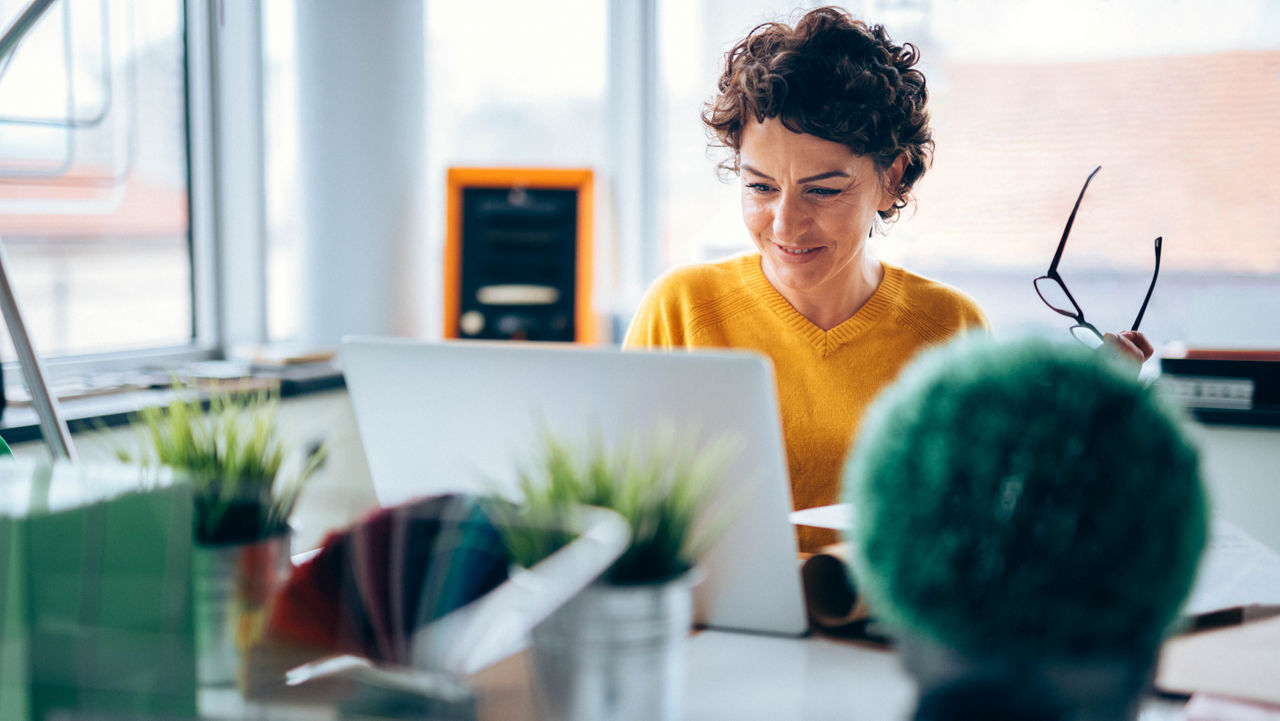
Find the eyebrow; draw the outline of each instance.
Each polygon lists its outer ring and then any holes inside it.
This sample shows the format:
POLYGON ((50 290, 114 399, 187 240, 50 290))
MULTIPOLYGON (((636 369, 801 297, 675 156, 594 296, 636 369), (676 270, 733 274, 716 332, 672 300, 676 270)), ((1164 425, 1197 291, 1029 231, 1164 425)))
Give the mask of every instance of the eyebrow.
MULTIPOLYGON (((850 174, 838 170, 834 170, 799 179, 798 183, 807 183, 832 178, 849 178, 850 174)), ((749 165, 743 165, 742 169, 767 180, 776 182, 774 178, 749 165)))

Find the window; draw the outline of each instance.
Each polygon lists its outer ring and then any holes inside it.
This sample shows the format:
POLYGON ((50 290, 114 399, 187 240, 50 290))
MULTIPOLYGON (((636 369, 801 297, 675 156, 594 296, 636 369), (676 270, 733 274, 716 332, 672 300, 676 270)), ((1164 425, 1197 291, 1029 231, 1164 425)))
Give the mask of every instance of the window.
MULTIPOLYGON (((1280 105, 1280 7, 1265 0, 1117 3, 1101 0, 1074 3, 1004 0, 974 7, 951 0, 846 3, 855 16, 884 24, 897 41, 910 41, 922 48, 937 145, 934 165, 917 187, 918 205, 874 242, 881 257, 961 287, 980 300, 999 334, 1036 328, 1066 334, 1066 327, 1038 301, 1030 281, 1047 267, 1079 187, 1095 164, 1104 166, 1086 195, 1060 269, 1092 321, 1111 331, 1131 322, 1150 278, 1155 236, 1165 237, 1161 276, 1142 327, 1158 346, 1173 341, 1212 346, 1272 346, 1280 341, 1274 329, 1253 319, 1280 314, 1280 257, 1275 236, 1280 223, 1280 137, 1272 130, 1280 105)), ((680 2, 663 0, 659 22, 665 169, 658 182, 662 234, 655 247, 659 270, 751 248, 739 218, 737 178, 721 184, 708 157, 698 113, 714 90, 725 51, 760 19, 795 19, 794 6, 771 3, 680 2)))
MULTIPOLYGON (((183 2, 64 0, 54 3, 0 71, 0 234, 10 261, 13 283, 35 348, 45 357, 192 345, 196 335, 188 183, 187 100, 183 2)), ((27 0, 0 0, 0 27, 7 27, 28 4, 27 0)), ((6 332, 0 355, 6 361, 15 357, 6 332)))
MULTIPOLYGON (((608 167, 605 144, 608 4, 597 0, 558 0, 531 4, 525 0, 503 0, 489 3, 428 3, 426 21, 427 83, 427 152, 428 244, 433 259, 439 257, 444 233, 446 171, 452 166, 608 167)), ((437 284, 428 296, 434 305, 443 294, 437 284)), ((439 263, 431 263, 432 285, 441 275, 439 263)), ((598 242, 607 242, 611 234, 596 235, 598 242)), ((438 311, 429 320, 438 324, 438 311)))
MULTIPOLYGON (((978 13, 954 0, 852 0, 846 4, 855 15, 886 24, 893 36, 922 48, 938 147, 933 166, 915 190, 919 202, 873 244, 883 258, 959 286, 982 302, 999 334, 1032 329, 1065 334, 1067 329, 1038 301, 1030 282, 1045 269, 1080 184, 1095 164, 1104 167, 1087 194, 1061 270, 1092 319, 1109 331, 1130 322, 1150 276, 1153 238, 1164 236, 1163 270, 1142 329, 1158 344, 1275 345, 1275 335, 1248 321, 1261 308, 1280 315, 1280 261, 1272 234, 1280 227, 1279 140, 1268 130, 1280 104, 1280 8, 1266 0, 1113 3, 1101 0, 1066 5, 1046 0, 997 0, 978 13)), ((421 193, 429 221, 421 271, 428 335, 437 334, 444 169, 455 164, 590 166, 598 169, 597 305, 625 325, 639 291, 658 273, 677 264, 713 259, 751 247, 741 224, 737 181, 720 182, 699 118, 730 45, 760 21, 798 18, 797 3, 777 0, 559 0, 546 4, 505 0, 496 4, 428 3, 425 18, 427 174, 421 193), (638 6, 654 10, 652 33, 617 21, 638 6), (654 227, 645 237, 628 233, 638 216, 654 227), (640 115, 639 146, 621 131, 640 115)), ((284 340, 295 334, 299 235, 289 201, 292 139, 288 37, 288 3, 265 3, 267 111, 286 123, 268 127, 269 204, 270 337, 284 340)))
POLYGON ((752 247, 742 225, 737 178, 720 183, 716 166, 723 158, 707 148, 707 138, 700 117, 704 103, 711 98, 724 63, 724 54, 749 30, 763 22, 796 17, 795 3, 761 0, 741 2, 662 0, 659 6, 659 28, 658 32, 661 166, 657 179, 659 184, 659 236, 653 249, 659 256, 659 271, 676 265, 717 259, 752 247))
POLYGON ((543 165, 590 165, 602 162, 606 71, 606 4, 595 0, 561 0, 534 4, 519 0, 502 0, 480 6, 467 3, 429 3, 426 21, 429 156, 440 181, 447 166, 462 164, 543 165))
MULTIPOLYGON (((435 2, 425 4, 426 108, 421 122, 426 140, 426 176, 418 192, 427 218, 420 283, 427 306, 416 320, 426 333, 439 335, 446 170, 450 166, 473 165, 605 168, 607 37, 607 4, 598 0, 557 0, 532 4, 524 0, 498 0, 489 3, 435 2)), ((302 221, 295 209, 301 207, 298 177, 298 61, 295 32, 298 21, 291 2, 263 3, 263 47, 266 124, 268 335, 272 341, 294 341, 302 332, 298 302, 307 283, 302 221)), ((352 284, 383 283, 383 279, 355 279, 352 284)))

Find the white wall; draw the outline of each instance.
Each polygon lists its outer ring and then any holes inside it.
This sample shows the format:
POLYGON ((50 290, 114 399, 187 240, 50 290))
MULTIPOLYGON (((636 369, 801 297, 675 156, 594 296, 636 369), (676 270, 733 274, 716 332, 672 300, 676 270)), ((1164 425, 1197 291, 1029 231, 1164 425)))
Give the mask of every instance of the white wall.
POLYGON ((419 0, 379 0, 370 3, 345 0, 307 0, 296 3, 299 190, 303 233, 300 334, 305 344, 334 347, 345 333, 412 335, 420 325, 418 255, 424 236, 422 187, 426 148, 424 123, 425 69, 423 47, 424 6, 419 0))
POLYGON ((1195 424, 1192 429, 1201 446, 1204 479, 1209 490, 1213 512, 1234 523, 1273 549, 1280 550, 1280 429, 1195 424))

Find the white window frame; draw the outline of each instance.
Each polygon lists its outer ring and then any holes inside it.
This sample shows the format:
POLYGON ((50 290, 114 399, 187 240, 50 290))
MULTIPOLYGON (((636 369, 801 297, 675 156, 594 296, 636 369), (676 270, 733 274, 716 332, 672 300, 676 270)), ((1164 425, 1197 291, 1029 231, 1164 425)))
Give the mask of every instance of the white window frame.
POLYGON ((597 237, 613 240, 619 261, 621 286, 608 301, 613 308, 601 308, 629 318, 645 290, 660 272, 659 221, 662 170, 661 163, 661 115, 659 85, 658 0, 609 0, 607 57, 609 66, 608 75, 607 123, 609 127, 608 160, 614 187, 610 229, 597 237))

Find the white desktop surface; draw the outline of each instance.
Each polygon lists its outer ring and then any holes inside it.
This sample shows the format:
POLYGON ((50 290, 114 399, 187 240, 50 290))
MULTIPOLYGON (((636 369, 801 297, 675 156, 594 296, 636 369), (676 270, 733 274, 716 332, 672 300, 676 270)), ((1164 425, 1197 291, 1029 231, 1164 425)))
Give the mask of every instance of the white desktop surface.
MULTIPOLYGON (((793 638, 704 630, 689 638, 686 675, 685 721, 764 719, 775 721, 871 720, 886 721, 909 718, 914 706, 914 688, 892 652, 861 644, 815 636, 793 638)), ((531 687, 527 655, 519 654, 472 679, 480 698, 479 721, 538 721, 531 687)), ((250 718, 260 721, 336 721, 338 715, 332 707, 302 703, 259 703, 243 701, 234 688, 202 689, 200 700, 201 718, 219 719, 250 718)))
POLYGON ((703 630, 690 639, 686 720, 769 719, 773 721, 872 720, 881 721, 908 718, 914 707, 914 687, 894 653, 862 645, 815 636, 802 639, 791 639, 703 630))
MULTIPOLYGON (((772 721, 893 721, 910 719, 916 702, 914 684, 900 665, 896 653, 866 644, 817 636, 793 639, 703 630, 690 639, 685 721, 764 719, 772 721)), ((1149 698, 1143 704, 1139 721, 1178 721, 1183 719, 1182 702, 1149 698)))
MULTIPOLYGON (((688 646, 685 721, 764 719, 771 721, 898 721, 909 719, 915 703, 915 687, 900 666, 896 653, 864 644, 815 636, 797 639, 707 630, 692 635, 688 646)), ((528 674, 527 656, 521 653, 471 678, 479 695, 479 721, 539 721, 528 674)), ((270 721, 336 721, 338 713, 331 707, 306 704, 245 702, 233 688, 201 691, 201 718, 270 721)), ((1139 721, 1181 721, 1181 702, 1149 699, 1144 704, 1139 721)))

